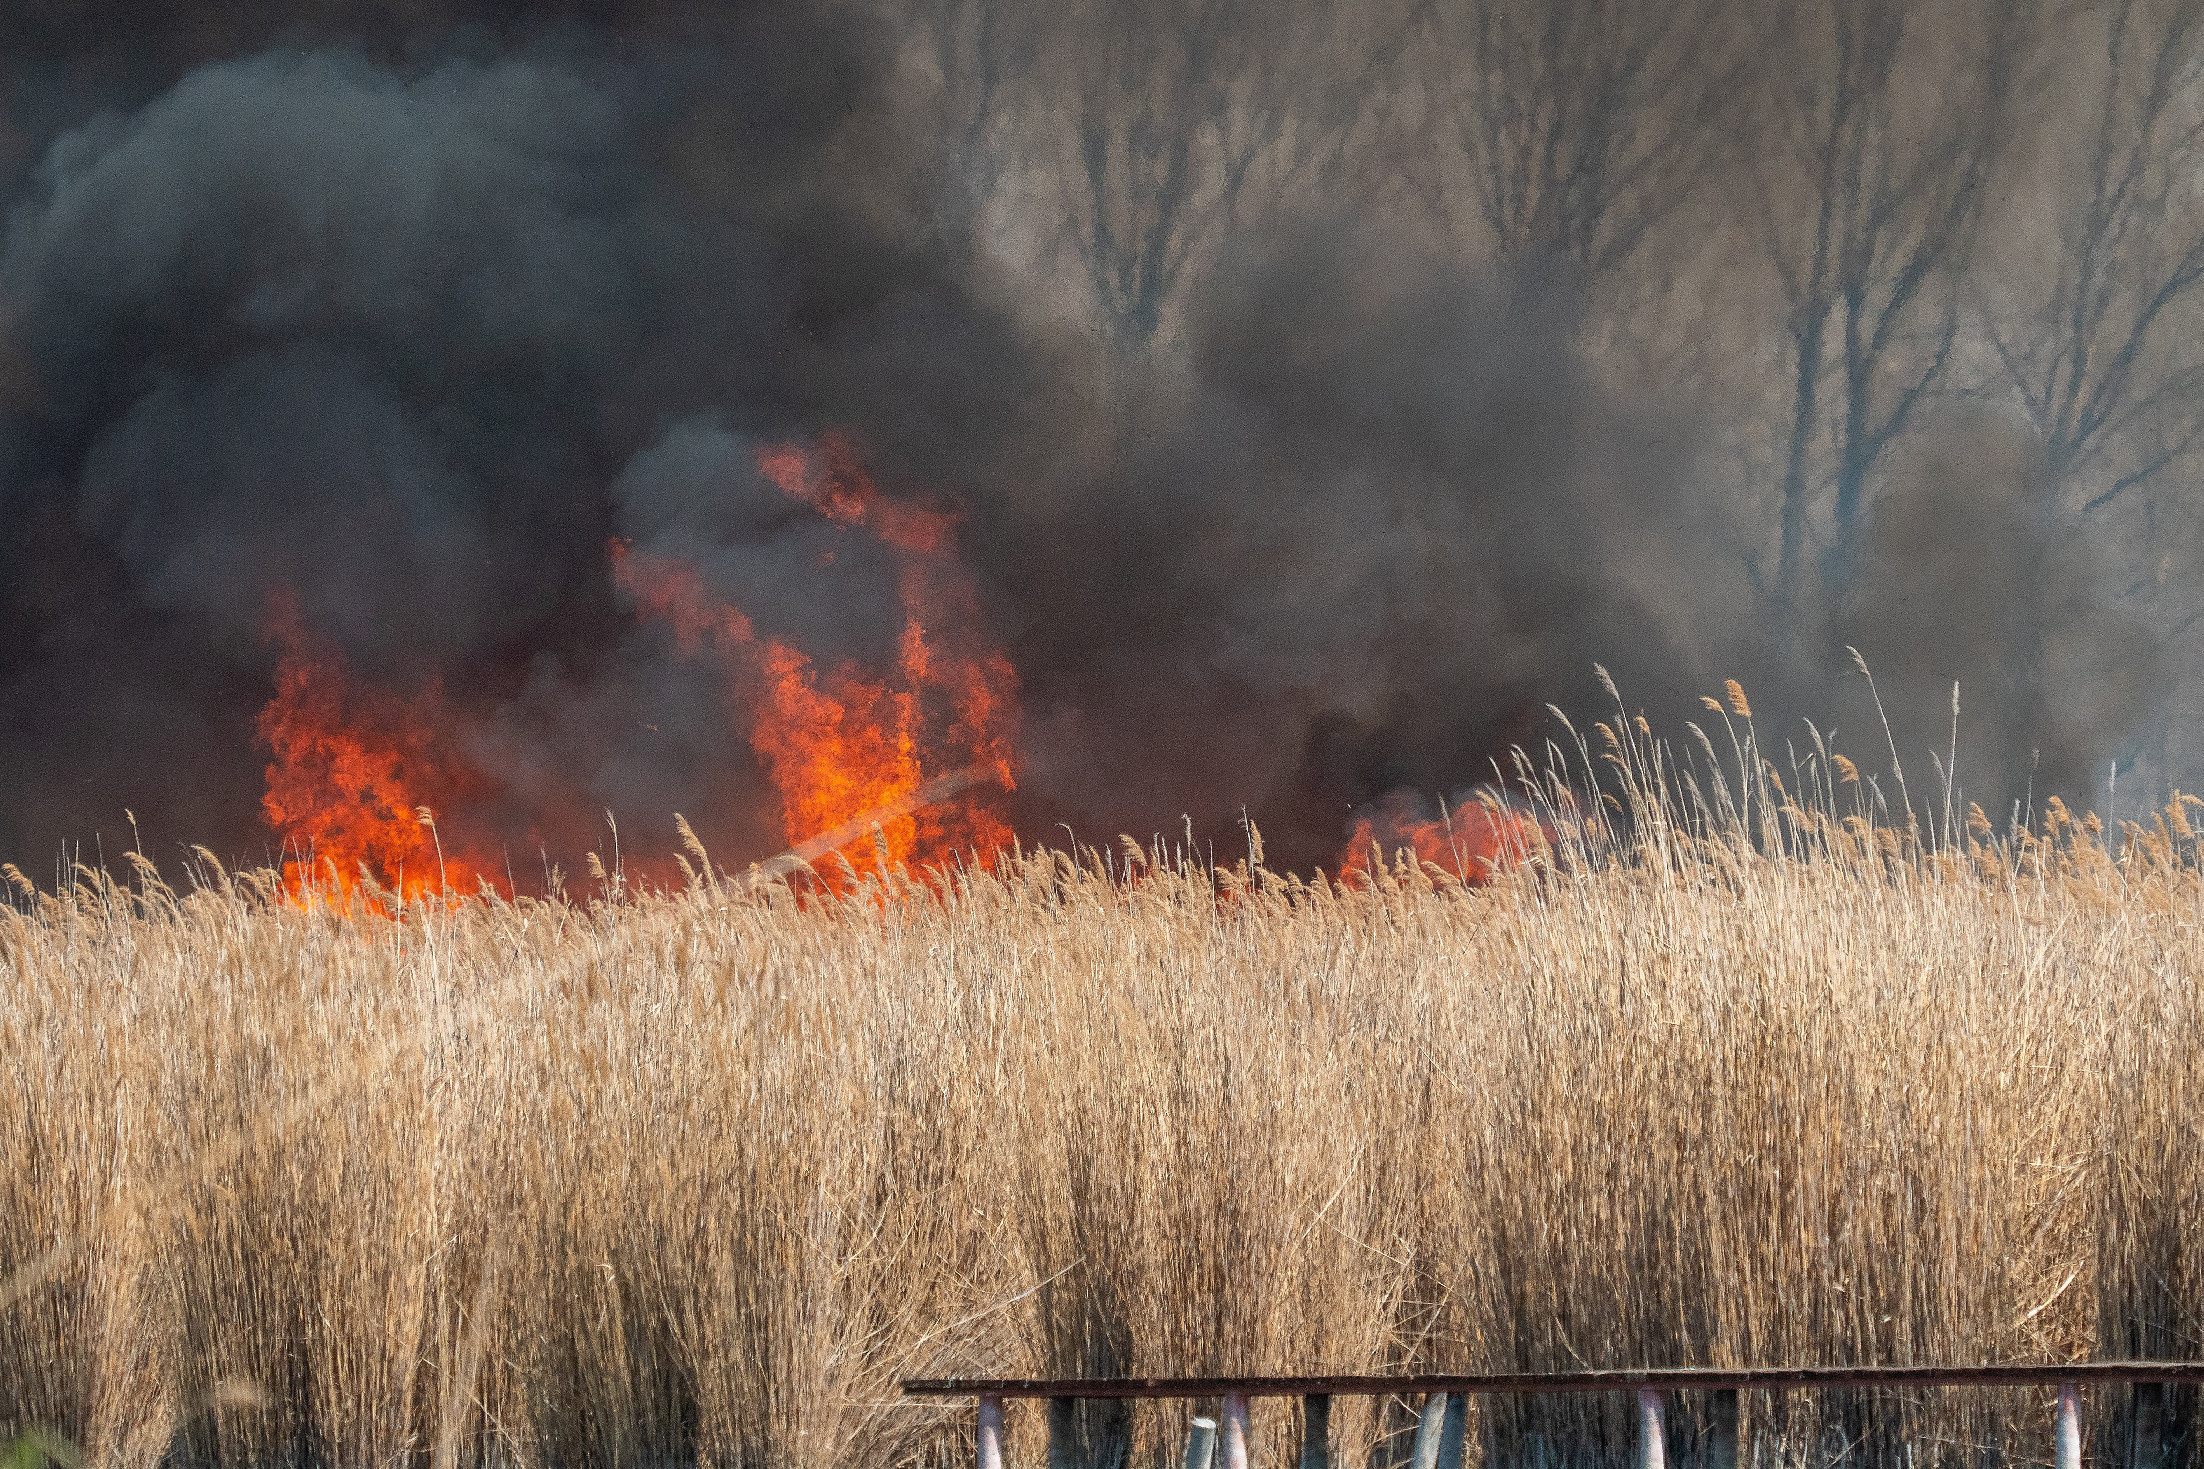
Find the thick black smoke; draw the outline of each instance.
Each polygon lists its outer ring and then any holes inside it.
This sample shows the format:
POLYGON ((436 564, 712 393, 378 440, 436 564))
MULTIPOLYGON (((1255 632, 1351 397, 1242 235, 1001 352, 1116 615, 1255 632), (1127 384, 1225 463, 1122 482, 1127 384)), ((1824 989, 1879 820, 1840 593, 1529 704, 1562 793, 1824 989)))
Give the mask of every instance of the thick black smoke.
POLYGON ((1192 313, 1184 371, 1143 384, 1117 451, 1099 472, 1002 516, 1026 542, 995 558, 1011 604, 1028 615, 1035 779, 1048 790, 1111 792, 1087 819, 1146 832, 1177 811, 1220 825, 1245 803, 1275 846, 1306 861, 1336 856, 1349 812, 1399 786, 1441 790, 1491 777, 1490 759, 1545 729, 1547 700, 1583 701, 1597 657, 1647 696, 1719 674, 1707 654, 1740 637, 1750 621, 1735 551, 1701 515, 1691 489, 1691 435, 1653 407, 1608 401, 1573 348, 1575 302, 1544 283, 1467 272, 1394 236, 1323 226, 1227 265, 1192 313))
MULTIPOLYGON (((500 835, 527 833, 551 772, 584 809, 738 811, 717 797, 744 756, 705 689, 627 656, 637 641, 605 575, 607 540, 683 517, 704 528, 729 521, 756 472, 693 442, 705 418, 756 438, 873 420, 920 459, 985 453, 1025 348, 966 295, 928 230, 879 222, 918 216, 898 191, 925 186, 863 113, 880 60, 864 32, 789 8, 754 12, 719 35, 575 27, 388 66, 346 49, 279 50, 193 69, 140 108, 98 117, 56 139, 11 215, 0 273, 9 309, 10 393, 1 494, 7 648, 0 655, 0 743, 9 767, 0 846, 23 858, 137 814, 150 833, 258 857, 260 765, 252 726, 276 657, 264 634, 272 593, 294 591, 306 624, 380 687, 442 687, 508 774, 500 835)), ((824 637, 863 621, 863 572, 808 579, 796 536, 729 570, 784 621, 824 637)))
MULTIPOLYGON (((1024 685, 1026 778, 1016 814, 1030 836, 1222 828, 1246 808, 1284 862, 1331 861, 1355 811, 1397 788, 1456 789, 1545 728, 1545 703, 1589 704, 1598 660, 1637 698, 1668 708, 1734 674, 1804 710, 1824 672, 1775 643, 1732 524, 1698 488, 1709 435, 1680 397, 1603 387, 1582 354, 1584 299, 1538 271, 1471 268, 1404 231, 1311 218, 1231 252, 1185 302, 1183 350, 1126 363, 1007 296, 977 247, 947 142, 912 124, 884 27, 791 5, 518 24, 491 14, 347 18, 184 40, 155 28, 105 71, 31 49, 11 95, 29 143, 0 259, 7 348, 0 367, 0 854, 36 868, 69 842, 120 841, 129 806, 155 849, 195 840, 253 859, 266 851, 254 717, 271 692, 270 597, 290 589, 309 628, 381 688, 438 691, 493 784, 466 816, 531 869, 539 842, 570 866, 608 807, 648 844, 685 810, 724 857, 764 856, 779 839, 766 787, 713 669, 634 616, 607 572, 612 539, 693 560, 714 590, 823 659, 886 656, 898 629, 894 565, 760 479, 759 446, 843 433, 892 491, 958 510, 961 553, 1024 685)), ((1894 657, 1899 681, 1930 688, 1880 609, 1933 617, 1911 591, 1951 583, 1920 548, 1964 545, 1996 491, 1944 486, 1956 526, 1896 494, 1845 636, 1894 657)), ((2089 616, 2082 575, 2046 542, 2046 574, 2072 590, 2062 627, 2089 616)), ((2040 662, 2103 646, 2073 633, 2031 645, 2040 662)), ((2095 759, 2099 728, 2051 737, 2095 759)))

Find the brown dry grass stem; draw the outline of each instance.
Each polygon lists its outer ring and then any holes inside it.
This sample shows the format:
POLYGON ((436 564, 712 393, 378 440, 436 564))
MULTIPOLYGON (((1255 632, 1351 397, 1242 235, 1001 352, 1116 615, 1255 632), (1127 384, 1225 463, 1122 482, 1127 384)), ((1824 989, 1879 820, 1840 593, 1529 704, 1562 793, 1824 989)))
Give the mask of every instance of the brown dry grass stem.
MULTIPOLYGON (((269 884, 202 865, 188 890, 96 875, 0 912, 0 1281, 0 1434, 50 1424, 100 1463, 733 1464, 793 1469, 942 1462, 969 1453, 969 1410, 899 1401, 899 1376, 1537 1370, 1631 1365, 2024 1360, 2200 1352, 2204 1078, 2197 842, 2180 799, 2160 824, 2109 835, 2059 808, 2027 831, 1912 826, 1832 751, 1781 772, 1760 756, 1742 691, 1731 692, 1699 757, 1681 764, 1635 720, 1593 728, 1557 769, 1522 772, 1553 834, 1524 870, 1481 892, 1401 860, 1354 889, 1146 850, 1029 853, 929 889, 898 879, 837 899, 701 875, 688 891, 600 901, 411 903, 389 919, 288 905, 269 884)), ((1900 1450, 1985 1466, 2045 1456, 2048 1406, 2027 1393, 1747 1399, 1745 1439, 1757 1463, 1893 1462, 1900 1450)), ((1629 1453, 1633 1405, 1621 1400, 1484 1404, 1474 1430, 1487 1462, 1604 1462, 1629 1453)), ((1166 1463, 1190 1407, 1094 1405, 1077 1424, 1093 1462, 1166 1463)), ((1354 1464, 1406 1451, 1402 1406, 1340 1400, 1331 1433, 1354 1464)), ((1256 1405, 1258 1461, 1280 1463, 1294 1407, 1256 1405)), ((1012 1413, 1010 1462, 1038 1463, 1043 1410, 1012 1413)), ((2122 1429, 2125 1398, 2092 1405, 2101 1449, 2122 1429)), ((1700 1405, 1682 1404, 1673 1455, 1690 1463, 1700 1405)))

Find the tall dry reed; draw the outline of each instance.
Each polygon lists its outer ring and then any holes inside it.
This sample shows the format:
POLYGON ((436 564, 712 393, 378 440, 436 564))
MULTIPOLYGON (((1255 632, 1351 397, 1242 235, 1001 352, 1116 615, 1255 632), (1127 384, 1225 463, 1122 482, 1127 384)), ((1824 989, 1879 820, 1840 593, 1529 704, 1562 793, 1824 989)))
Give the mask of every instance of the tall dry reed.
MULTIPOLYGON (((1780 773, 1759 755, 1741 697, 1689 763, 1624 722, 1596 729, 1523 781, 1547 828, 1525 866, 1482 890, 1395 857, 1350 887, 1134 848, 1030 853, 926 887, 900 881, 835 898, 713 876, 682 892, 600 901, 412 903, 390 917, 285 902, 264 875, 98 875, 0 911, 0 1436, 46 1424, 102 1463, 864 1466, 939 1463, 970 1452, 969 1407, 902 1402, 899 1376, 1565 1369, 1696 1363, 2041 1360, 2204 1351, 2204 1012, 2197 840, 2181 800, 2151 828, 2104 834, 2064 813, 2004 834, 1865 779, 1825 750, 1780 773)), ((2046 1404, 2018 1393, 1746 1397, 1743 1435, 1756 1464, 2017 1463, 2045 1456, 2046 1404)), ((1609 1463, 1630 1452, 1623 1402, 1483 1403, 1476 1436, 1486 1463, 1609 1463)), ((1165 1462, 1186 1408, 1088 1406, 1073 1426, 1088 1464, 1165 1462)), ((1357 1465, 1405 1453, 1401 1404, 1341 1402, 1333 1441, 1357 1465)), ((2095 1451, 2121 1456, 2140 1412, 2182 1426, 2194 1401, 2118 1393, 2091 1401, 2095 1451)), ((1258 1405, 1263 1461, 1278 1464, 1295 1431, 1290 1404, 1258 1405)), ((1039 1463, 1045 1413, 1013 1412, 1013 1460, 1039 1463)), ((1673 1414, 1676 1456, 1698 1453, 1707 1404, 1673 1414)))

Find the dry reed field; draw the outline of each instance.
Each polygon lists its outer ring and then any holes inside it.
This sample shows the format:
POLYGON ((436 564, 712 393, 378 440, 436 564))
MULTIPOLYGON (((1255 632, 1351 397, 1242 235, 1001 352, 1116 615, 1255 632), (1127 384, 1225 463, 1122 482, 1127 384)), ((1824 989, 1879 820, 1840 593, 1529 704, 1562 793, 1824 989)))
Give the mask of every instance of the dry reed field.
MULTIPOLYGON (((1535 1370, 1678 1364, 1994 1361, 2201 1353, 2204 1313, 2198 1122, 2204 1119, 2203 883, 2186 798, 2146 827, 2095 831, 2058 808, 2025 832, 1904 806, 1821 750, 1779 772, 1727 711, 1729 759, 1682 767, 1636 727, 1594 728, 1557 769, 1525 775, 1548 829, 1488 887, 1397 857, 1346 885, 1200 861, 1164 846, 1028 852, 978 870, 844 890, 699 872, 686 890, 597 900, 409 902, 388 915, 287 901, 267 875, 98 876, 0 908, 0 1439, 43 1425, 100 1464, 722 1464, 794 1469, 956 1462, 971 1452, 971 1407, 901 1402, 899 1376, 1535 1370)), ((1745 1397, 1743 1444, 1753 1464, 2019 1464, 2048 1458, 2048 1399, 2016 1392, 1745 1397)), ((1474 1450, 1491 1464, 1613 1463, 1632 1452, 1632 1407, 1618 1399, 1480 1405, 1474 1450)), ((1088 1463, 1162 1463, 1176 1453, 1184 1405, 1082 1408, 1088 1463)), ((1332 1431, 1344 1463, 1391 1463, 1406 1453, 1406 1405, 1341 1399, 1332 1431)), ((2091 1453, 2116 1462, 2129 1413, 2127 1389, 2088 1401, 2091 1453)), ((1284 1462, 1293 1407, 1257 1402, 1258 1463, 1284 1462)), ((1040 1463, 1045 1414, 1012 1408, 1010 1461, 1040 1463)), ((1671 1412, 1672 1457, 1692 1462, 1704 1405, 1671 1412)))

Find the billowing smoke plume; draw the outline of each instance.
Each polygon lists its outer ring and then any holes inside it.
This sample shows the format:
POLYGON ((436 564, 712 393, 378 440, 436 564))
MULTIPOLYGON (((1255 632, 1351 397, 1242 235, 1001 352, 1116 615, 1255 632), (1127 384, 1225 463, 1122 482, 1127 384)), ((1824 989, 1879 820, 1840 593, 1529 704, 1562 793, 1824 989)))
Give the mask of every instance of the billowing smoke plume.
POLYGON ((1025 349, 973 306, 929 239, 870 217, 905 180, 875 153, 862 170, 829 152, 863 147, 864 38, 808 21, 792 6, 711 44, 581 32, 395 70, 342 50, 278 52, 198 68, 137 111, 101 118, 58 139, 13 215, 2 260, 15 373, 1 501, 11 637, 0 679, 11 780, 3 843, 17 856, 118 820, 127 805, 160 835, 261 855, 254 714, 269 692, 269 599, 280 589, 366 679, 455 694, 511 775, 509 835, 531 828, 532 773, 556 767, 566 810, 745 812, 712 796, 745 756, 725 717, 636 661, 604 565, 614 535, 757 530, 747 559, 714 567, 814 634, 865 628, 865 568, 814 576, 801 530, 746 521, 743 496, 758 474, 713 435, 784 435, 875 418, 931 458, 953 425, 973 428, 972 453, 989 449, 991 405, 1025 349))
POLYGON ((1491 777, 1490 759, 1545 727, 1545 701, 1590 690, 1595 656, 1645 690, 1692 687, 1708 644, 1751 620, 1736 572, 1692 584, 1695 569, 1724 563, 1719 527, 1702 525, 1690 491, 1690 434, 1601 395, 1572 347, 1572 301, 1538 283, 1465 272, 1394 239, 1328 227, 1224 266, 1216 290, 1194 304, 1184 370, 1142 384, 1128 431, 1105 466, 1010 517, 1026 537, 993 567, 1014 608, 1029 609, 1036 779, 1052 789, 1114 793, 1090 820, 1153 831, 1159 813, 1188 812, 1213 825, 1247 805, 1291 852, 1335 852, 1349 809, 1400 785, 1441 790, 1491 777))
MULTIPOLYGON (((718 669, 615 585, 611 552, 678 558, 768 637, 798 641, 819 665, 895 658, 906 567, 763 476, 761 450, 843 442, 890 496, 946 519, 982 625, 1016 667, 1023 705, 1015 825, 1032 836, 1222 828, 1249 811, 1284 862, 1331 862, 1356 811, 1401 787, 1443 793, 1478 781, 1509 745, 1542 737, 1548 701, 1585 708, 1602 661, 1633 698, 1670 710, 1735 674, 1794 712, 1823 712, 1833 647, 1858 642, 1916 707, 1986 667, 2145 665, 2137 637, 2105 620, 2083 561, 2028 515, 1966 449, 1893 476, 1852 598, 1802 627, 1772 613, 1733 508, 1704 489, 1720 436, 1688 394, 1617 382, 1590 362, 1592 297, 1565 270, 1473 262, 1412 225, 1301 208, 1229 245, 1175 303, 1172 350, 1131 353, 1050 303, 1022 298, 963 187, 959 143, 913 96, 892 25, 790 5, 724 17, 595 15, 527 28, 469 16, 240 39, 218 59, 148 42, 96 117, 54 120, 18 190, 0 260, 6 315, 0 510, 0 853, 34 868, 70 841, 121 841, 128 806, 154 848, 190 840, 258 860, 276 608, 373 685, 440 711, 477 772, 464 816, 531 874, 539 847, 571 868, 608 808, 660 845, 676 809, 726 858, 763 857, 789 840, 718 669), (2034 641, 2008 647, 2023 604, 2034 641)), ((2088 722, 2029 734, 2070 782, 2109 754, 2140 706, 2134 679, 2108 681, 2088 722)))

